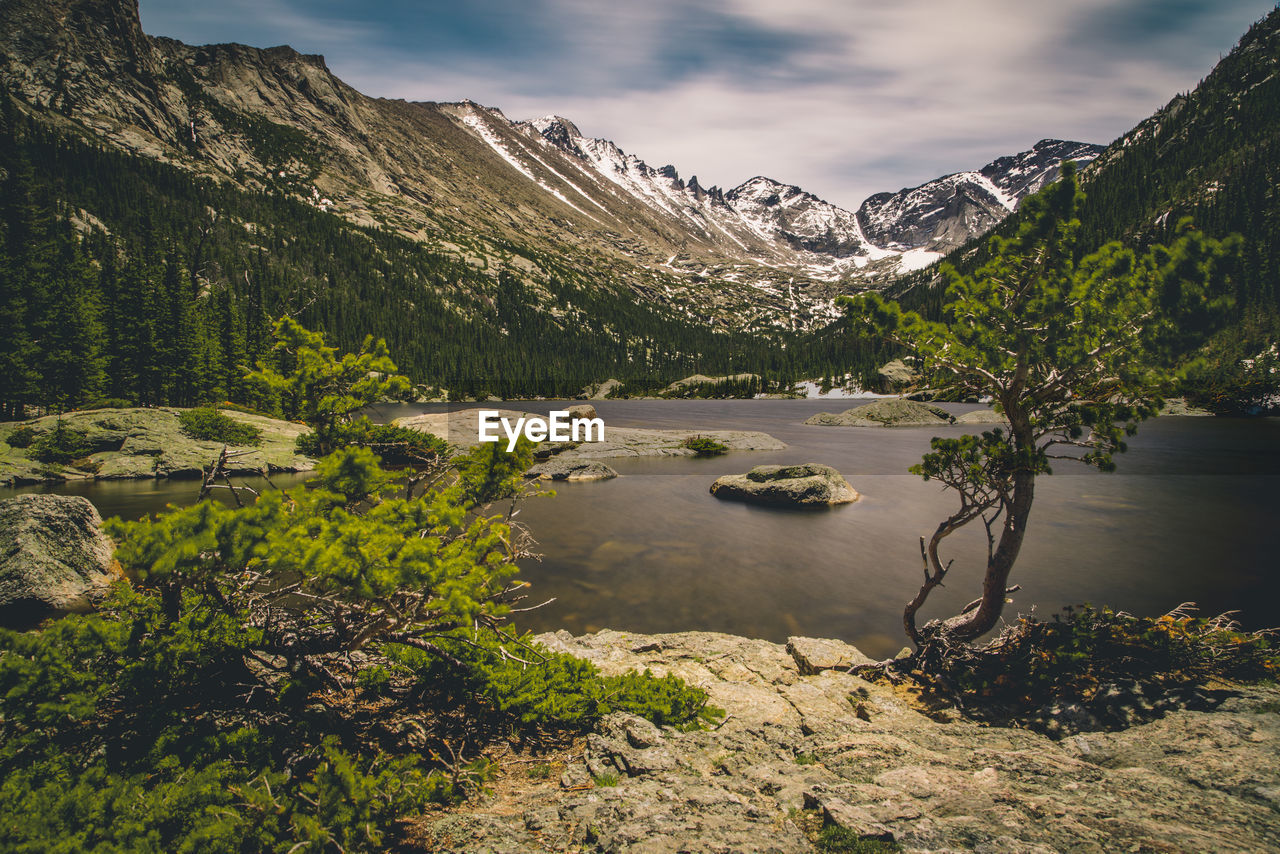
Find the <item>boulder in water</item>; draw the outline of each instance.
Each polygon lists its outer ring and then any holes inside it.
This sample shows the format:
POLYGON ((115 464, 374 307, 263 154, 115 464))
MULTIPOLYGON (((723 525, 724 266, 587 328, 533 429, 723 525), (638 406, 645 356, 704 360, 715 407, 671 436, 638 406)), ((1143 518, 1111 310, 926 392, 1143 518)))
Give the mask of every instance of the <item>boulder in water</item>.
POLYGON ((719 498, 782 506, 826 506, 850 503, 858 500, 859 495, 838 471, 827 465, 811 463, 795 465, 759 465, 743 475, 728 475, 715 480, 710 489, 711 493, 719 498))
POLYGON ((954 423, 954 417, 944 409, 932 405, 904 399, 886 399, 844 411, 838 414, 820 413, 809 418, 804 423, 809 425, 826 426, 857 426, 872 427, 895 426, 933 426, 954 423))
POLYGON ((616 471, 609 466, 597 460, 583 459, 561 459, 553 458, 533 466, 525 472, 527 477, 548 480, 577 481, 594 481, 611 479, 618 476, 616 471))

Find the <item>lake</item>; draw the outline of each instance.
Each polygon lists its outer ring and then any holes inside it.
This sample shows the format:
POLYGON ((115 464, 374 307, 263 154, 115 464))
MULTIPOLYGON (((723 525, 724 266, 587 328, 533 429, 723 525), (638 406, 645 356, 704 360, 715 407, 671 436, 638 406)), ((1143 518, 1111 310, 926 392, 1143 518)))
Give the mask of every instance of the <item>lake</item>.
MULTIPOLYGON (((861 402, 836 400, 690 401, 595 401, 607 426, 677 429, 744 429, 764 431, 789 444, 777 452, 735 452, 717 458, 641 458, 608 460, 621 476, 611 481, 556 484, 556 496, 530 499, 517 517, 537 539, 541 559, 523 565, 532 603, 554 597, 554 603, 521 617, 519 625, 538 631, 565 628, 576 634, 605 627, 643 632, 712 630, 782 641, 791 634, 845 638, 873 656, 890 656, 904 644, 900 612, 923 578, 918 540, 954 509, 954 496, 907 473, 936 435, 961 435, 966 428, 839 428, 802 425, 812 413, 847 409, 861 402), (864 497, 855 504, 815 511, 766 508, 715 499, 707 490, 716 477, 761 464, 819 462, 835 466, 864 497)), ((1027 539, 1010 581, 1022 585, 1005 617, 1032 612, 1045 618, 1065 605, 1091 602, 1151 616, 1193 600, 1206 615, 1235 609, 1250 628, 1280 624, 1280 419, 1234 420, 1169 416, 1144 423, 1112 475, 1059 461, 1052 476, 1039 478, 1027 539)), ((59 486, 56 491, 86 495, 103 513, 131 518, 195 498, 197 481, 117 481, 59 486)), ((979 594, 986 542, 979 527, 950 537, 946 556, 956 558, 947 586, 935 591, 921 619, 953 613, 979 594)), ((445 408, 427 405, 379 408, 385 419, 445 408)), ((508 407, 545 414, 563 402, 515 402, 508 407)), ((975 407, 948 405, 956 413, 975 407)))

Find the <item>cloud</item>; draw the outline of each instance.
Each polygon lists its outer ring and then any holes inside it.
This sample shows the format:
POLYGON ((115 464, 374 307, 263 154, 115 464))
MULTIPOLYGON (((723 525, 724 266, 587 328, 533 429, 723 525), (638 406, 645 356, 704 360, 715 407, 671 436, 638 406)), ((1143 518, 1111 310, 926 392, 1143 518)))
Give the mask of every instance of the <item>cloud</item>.
POLYGON ((760 173, 788 181, 851 209, 870 193, 914 185, 948 172, 970 169, 1049 136, 1107 143, 1205 75, 1252 21, 1272 8, 1265 0, 1077 0, 1050 4, 987 0, 960 3, 931 0, 786 0, 653 0, 617 5, 590 0, 473 0, 465 4, 393 0, 356 7, 342 0, 230 0, 230 5, 190 7, 175 0, 141 0, 146 31, 194 41, 237 40, 260 44, 287 42, 304 52, 324 52, 335 73, 368 94, 422 100, 474 99, 522 119, 554 112, 569 117, 587 134, 606 137, 655 165, 674 163, 683 175, 728 187, 760 173))

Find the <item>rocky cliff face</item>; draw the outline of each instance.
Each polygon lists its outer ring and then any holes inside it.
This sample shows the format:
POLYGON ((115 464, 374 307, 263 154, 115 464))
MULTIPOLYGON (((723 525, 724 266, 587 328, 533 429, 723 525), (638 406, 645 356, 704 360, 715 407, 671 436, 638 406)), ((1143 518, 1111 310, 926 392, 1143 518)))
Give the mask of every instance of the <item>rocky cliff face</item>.
POLYGON ((1031 150, 1000 158, 975 171, 957 173, 896 193, 880 193, 869 198, 859 207, 858 220, 867 236, 878 245, 888 250, 903 252, 919 250, 943 254, 988 231, 1016 208, 1023 198, 1034 193, 1057 178, 1063 161, 1073 160, 1082 166, 1095 158, 1104 150, 1103 146, 1055 140, 1041 140, 1031 150))
POLYGON ((29 111, 50 123, 112 145, 252 189, 289 194, 361 225, 382 225, 460 257, 511 269, 527 279, 540 251, 619 277, 636 294, 743 330, 776 324, 801 329, 834 317, 833 296, 929 263, 942 251, 990 228, 1025 195, 1053 175, 1062 158, 1093 150, 1075 143, 1041 143, 1035 149, 898 194, 873 197, 856 215, 799 188, 759 176, 727 192, 682 178, 674 166, 655 168, 607 140, 585 137, 571 121, 557 116, 518 122, 476 103, 411 103, 366 97, 331 74, 322 59, 284 47, 260 49, 237 45, 192 46, 142 33, 135 0, 9 0, 0 10, 0 82, 29 111))
POLYGON ((657 674, 674 673, 704 688, 729 715, 716 730, 685 733, 660 730, 647 721, 623 714, 613 716, 543 784, 531 779, 502 785, 499 795, 462 812, 423 818, 413 832, 427 850, 516 852, 575 850, 606 852, 730 851, 741 852, 811 852, 818 827, 835 825, 853 839, 891 841, 907 852, 1204 851, 1268 851, 1280 846, 1280 773, 1273 759, 1280 748, 1280 717, 1274 711, 1280 692, 1271 687, 1221 691, 1214 711, 1180 711, 1121 731, 1078 734, 1055 742, 1031 731, 973 724, 952 708, 923 713, 904 691, 846 674, 849 665, 868 661, 856 649, 838 641, 794 638, 786 645, 700 632, 650 636, 605 631, 578 638, 562 632, 537 638, 550 647, 589 659, 609 673, 649 667, 657 674))

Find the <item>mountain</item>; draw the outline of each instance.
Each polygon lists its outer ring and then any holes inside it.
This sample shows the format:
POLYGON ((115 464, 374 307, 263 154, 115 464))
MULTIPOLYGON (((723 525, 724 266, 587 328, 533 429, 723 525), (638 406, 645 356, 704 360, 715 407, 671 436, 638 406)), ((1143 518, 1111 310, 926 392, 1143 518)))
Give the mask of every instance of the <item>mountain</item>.
POLYGON ((323 58, 282 47, 260 49, 237 45, 192 46, 142 33, 135 0, 7 0, 0 12, 0 80, 28 114, 54 127, 244 189, 282 194, 361 226, 386 228, 465 263, 509 271, 538 288, 550 274, 534 256, 545 252, 694 320, 745 331, 812 328, 836 317, 832 299, 841 292, 886 283, 993 225, 1032 189, 1053 177, 1063 157, 1088 158, 1095 148, 1077 143, 1041 142, 1034 149, 897 194, 874 196, 854 214, 797 187, 760 176, 728 191, 681 178, 674 166, 655 168, 607 140, 585 137, 571 121, 555 116, 519 122, 473 102, 431 103, 368 98, 331 74, 323 58))
MULTIPOLYGON (((1208 367, 1194 377, 1186 392, 1226 411, 1250 411, 1272 396, 1280 396, 1280 374, 1252 369, 1280 340, 1280 151, 1280 9, 1254 24, 1193 91, 1175 95, 1165 106, 1108 146, 1080 174, 1086 196, 1080 210, 1082 247, 1089 251, 1115 239, 1133 246, 1172 242, 1185 219, 1212 237, 1241 236, 1241 262, 1224 287, 1235 303, 1227 326, 1199 357, 1208 367)), ((899 281, 891 289, 905 304, 938 315, 942 300, 941 283, 932 271, 924 271, 899 281)), ((975 270, 992 254, 992 236, 1011 232, 1021 221, 1015 212, 990 232, 952 251, 947 261, 965 271, 975 270)))
MULTIPOLYGON (((1080 173, 1086 196, 1080 214, 1084 247, 1091 250, 1113 239, 1140 246, 1170 240, 1184 218, 1215 237, 1238 232, 1244 239, 1245 263, 1232 283, 1239 299, 1250 305, 1280 305, 1280 203, 1275 190, 1280 184, 1280 8, 1257 22, 1192 92, 1176 94, 1167 105, 1107 146, 1080 173)), ((990 254, 991 237, 1015 230, 1020 220, 1016 212, 983 235, 950 252, 947 260, 965 269, 974 269, 990 254)), ((918 274, 898 284, 901 292, 936 281, 932 274, 918 274)))
POLYGON ((1036 192, 1057 178, 1062 161, 1073 160, 1082 166, 1095 158, 1104 150, 1104 146, 1047 139, 1037 143, 1031 150, 1000 158, 975 171, 956 173, 898 193, 880 193, 870 197, 859 207, 858 218, 863 234, 883 249, 906 253, 932 253, 933 259, 987 232, 1015 210, 1023 198, 1036 192))

